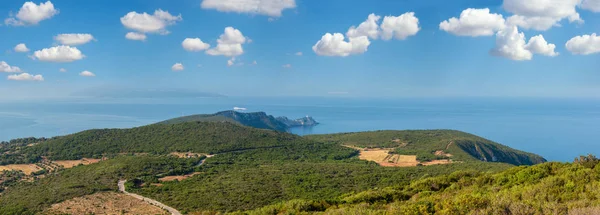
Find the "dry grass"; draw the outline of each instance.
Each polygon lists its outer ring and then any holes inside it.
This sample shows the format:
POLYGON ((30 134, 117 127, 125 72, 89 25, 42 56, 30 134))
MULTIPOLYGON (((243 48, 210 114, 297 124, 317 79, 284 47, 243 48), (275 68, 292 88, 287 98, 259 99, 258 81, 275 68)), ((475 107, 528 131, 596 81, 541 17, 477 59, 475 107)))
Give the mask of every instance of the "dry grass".
POLYGON ((100 162, 102 160, 100 159, 95 159, 83 158, 85 159, 77 160, 66 160, 52 161, 52 162, 64 167, 65 168, 71 168, 75 166, 82 165, 87 165, 100 162))
POLYGON ((179 176, 168 176, 157 179, 162 182, 170 181, 174 181, 176 180, 181 181, 194 176, 195 175, 201 174, 201 172, 193 172, 195 173, 179 176))
POLYGON ((177 156, 179 158, 193 158, 202 156, 206 156, 206 154, 199 153, 183 152, 171 152, 170 155, 177 156))
POLYGON ((72 215, 85 214, 170 214, 165 211, 155 206, 149 204, 143 201, 124 194, 112 192, 104 192, 75 198, 53 205, 49 209, 44 212, 44 214, 74 214, 72 215))
MULTIPOLYGON (((430 165, 435 165, 448 164, 452 163, 452 160, 435 160, 427 162, 419 162, 416 155, 405 155, 389 154, 394 149, 384 149, 382 148, 378 149, 374 149, 360 148, 355 146, 345 145, 343 146, 347 147, 352 148, 360 151, 359 155, 359 159, 364 160, 377 162, 380 166, 389 167, 411 167, 421 165, 429 166, 430 165)), ((442 151, 437 151, 435 155, 444 155, 448 157, 453 156, 450 154, 446 154, 442 151)))
POLYGON ((451 157, 453 155, 451 154, 443 152, 445 151, 439 150, 435 152, 434 155, 439 156, 451 157))
POLYGON ((34 172, 36 172, 42 170, 42 168, 41 168, 35 164, 12 164, 10 165, 0 166, 0 172, 3 171, 9 171, 14 170, 21 171, 27 175, 29 175, 34 172))

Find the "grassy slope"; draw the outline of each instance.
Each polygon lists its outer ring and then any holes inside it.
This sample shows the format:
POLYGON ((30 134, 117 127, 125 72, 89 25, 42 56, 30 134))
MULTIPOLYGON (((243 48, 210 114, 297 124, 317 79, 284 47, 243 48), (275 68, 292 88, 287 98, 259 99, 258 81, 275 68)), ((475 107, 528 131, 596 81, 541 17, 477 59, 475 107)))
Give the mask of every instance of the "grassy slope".
POLYGON ((319 135, 306 136, 310 139, 323 142, 331 142, 341 144, 347 144, 362 147, 373 147, 396 148, 395 153, 402 154, 414 154, 418 155, 419 160, 436 159, 431 155, 438 150, 442 150, 453 155, 452 160, 465 161, 482 160, 503 162, 518 165, 530 165, 545 162, 545 159, 537 155, 517 150, 474 135, 458 131, 448 130, 408 130, 404 131, 382 131, 350 133, 319 135))
POLYGON ((597 214, 600 210, 600 165, 585 167, 579 164, 559 163, 552 162, 530 166, 515 167, 499 173, 484 173, 460 171, 449 175, 418 180, 404 186, 366 191, 353 195, 349 195, 337 202, 326 202, 297 200, 276 204, 252 211, 240 212, 236 214, 341 214, 431 214, 513 214, 517 215, 526 214, 597 214))
MULTIPOLYGON (((205 122, 188 122, 190 123, 166 124, 156 124, 129 129, 102 129, 90 130, 56 138, 43 142, 34 146, 23 149, 18 153, 26 157, 34 155, 38 157, 45 156, 54 160, 64 160, 79 159, 85 157, 96 157, 122 153, 141 153, 166 154, 173 152, 220 153, 230 151, 275 147, 286 145, 300 144, 302 142, 312 142, 291 134, 242 126, 231 123, 205 122)), ((31 159, 24 159, 19 162, 26 162, 31 159)))
POLYGON ((224 111, 213 114, 203 114, 187 116, 172 119, 161 122, 158 124, 174 124, 188 122, 231 122, 251 127, 262 129, 267 129, 284 132, 287 130, 287 125, 281 122, 274 117, 263 112, 246 113, 233 111, 224 111))
POLYGON ((0 198, 0 214, 8 215, 15 214, 36 214, 47 208, 51 205, 65 200, 90 194, 101 191, 117 190, 117 183, 118 179, 123 178, 129 179, 178 171, 185 172, 191 171, 199 159, 179 159, 169 156, 156 157, 154 156, 137 156, 133 157, 121 157, 86 166, 80 166, 61 171, 57 174, 53 174, 33 182, 26 182, 10 188, 3 192, 0 198))

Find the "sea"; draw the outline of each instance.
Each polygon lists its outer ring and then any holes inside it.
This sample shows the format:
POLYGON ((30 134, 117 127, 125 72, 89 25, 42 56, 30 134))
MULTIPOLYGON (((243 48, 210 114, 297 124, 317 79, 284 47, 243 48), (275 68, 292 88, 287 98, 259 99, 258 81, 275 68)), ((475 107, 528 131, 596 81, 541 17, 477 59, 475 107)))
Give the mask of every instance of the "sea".
POLYGON ((142 99, 78 98, 37 101, 22 101, 0 102, 0 141, 23 137, 50 137, 69 134, 89 129, 102 128, 128 128, 145 125, 176 117, 195 114, 212 113, 224 110, 231 110, 235 107, 246 108, 247 112, 264 111, 271 115, 295 118, 310 116, 320 122, 318 126, 307 128, 294 128, 290 132, 300 135, 382 130, 417 129, 454 129, 474 134, 517 149, 538 154, 551 161, 567 162, 580 155, 594 154, 600 156, 600 99, 514 98, 339 98, 305 97, 272 98, 256 97, 220 97, 216 98, 142 99))

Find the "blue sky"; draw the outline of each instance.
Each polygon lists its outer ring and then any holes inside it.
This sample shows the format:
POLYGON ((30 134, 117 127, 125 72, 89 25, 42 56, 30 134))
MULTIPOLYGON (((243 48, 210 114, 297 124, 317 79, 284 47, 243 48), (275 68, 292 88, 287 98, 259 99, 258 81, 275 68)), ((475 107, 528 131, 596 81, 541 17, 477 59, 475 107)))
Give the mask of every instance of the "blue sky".
MULTIPOLYGON (((7 0, 0 5, 0 18, 4 21, 0 27, 0 61, 21 68, 19 72, 0 72, 0 99, 17 99, 67 97, 77 92, 88 90, 107 90, 125 88, 150 89, 182 89, 216 93, 233 96, 337 96, 360 97, 468 97, 473 96, 594 97, 600 94, 600 77, 599 66, 600 38, 594 37, 600 30, 600 4, 597 0, 543 0, 515 5, 515 0, 477 0, 429 1, 415 0, 393 1, 385 0, 353 1, 331 0, 326 1, 298 0, 285 0, 293 5, 277 11, 252 11, 241 5, 202 6, 203 0, 165 1, 161 0, 91 1, 51 0, 55 13, 49 18, 28 20, 15 24, 4 20, 12 18, 19 22, 18 14, 25 1, 7 0), (384 16, 398 17, 411 11, 418 20, 418 32, 413 32, 405 38, 375 39, 364 36, 370 43, 367 48, 345 56, 328 56, 312 49, 326 33, 341 33, 349 43, 346 33, 351 26, 358 26, 372 13, 381 16, 378 25, 382 23, 384 16), (185 38, 198 38, 215 48, 226 27, 233 27, 244 35, 243 53, 235 56, 234 65, 227 66, 233 56, 212 56, 203 51, 191 52, 181 47, 185 38), (35 51, 61 46, 54 36, 71 33, 90 34, 95 39, 83 45, 73 45, 86 56, 71 62, 50 62, 35 56, 35 51), (120 19, 130 12, 153 14, 158 8, 175 17, 182 16, 157 32, 145 32, 146 41, 129 40, 124 37, 129 32, 144 33, 139 29, 128 28, 120 19), (495 49, 498 35, 507 33, 514 25, 524 34, 526 44, 534 36, 542 34, 546 43, 543 48, 555 43, 555 50, 524 48, 499 56, 490 54, 490 50, 495 49), (479 17, 472 14, 471 20, 475 25, 465 27, 469 22, 455 24, 454 30, 441 30, 440 23, 453 17, 460 18, 461 12, 469 8, 478 9, 489 8, 489 14, 502 15, 502 27, 495 28, 493 23, 481 21, 492 16, 479 17), (508 21, 510 16, 533 17, 551 13, 544 18, 556 21, 549 27, 533 22, 515 24, 508 21), (7 77, 24 73, 43 76, 43 81, 15 81, 7 77), (565 44, 573 37, 588 35, 591 39, 574 41, 577 46, 570 51, 565 44), (490 35, 473 36, 473 28, 490 29, 490 35), (28 52, 15 52, 14 47, 21 43, 27 44, 28 52), (171 71, 174 63, 181 63, 185 68, 181 71, 171 71), (555 5, 559 2, 568 2, 558 8, 548 8, 543 5, 555 5), (515 53, 528 52, 532 57, 528 60, 515 53), (91 71, 95 77, 80 76, 82 71, 91 71), (579 14, 578 20, 572 14, 579 14), (61 67, 68 71, 60 72, 61 67)), ((263 5, 273 4, 274 0, 260 0, 263 5)), ((395 32, 410 30, 401 26, 395 32)), ((253 1, 237 1, 241 4, 253 1)), ((43 2, 35 1, 36 6, 43 2)), ((216 2, 229 3, 225 0, 216 2)))

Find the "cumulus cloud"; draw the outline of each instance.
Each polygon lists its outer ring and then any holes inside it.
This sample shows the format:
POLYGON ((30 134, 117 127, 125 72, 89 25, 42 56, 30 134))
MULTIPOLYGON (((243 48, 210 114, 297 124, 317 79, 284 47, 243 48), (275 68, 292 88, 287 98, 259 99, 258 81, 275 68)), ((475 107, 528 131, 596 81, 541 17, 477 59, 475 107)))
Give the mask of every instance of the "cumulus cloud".
POLYGON ((531 38, 530 39, 528 43, 525 47, 526 49, 531 51, 533 53, 554 57, 559 55, 559 53, 555 52, 556 45, 552 44, 549 44, 542 35, 538 35, 531 38))
POLYGON ((10 66, 7 62, 3 61, 0 61, 0 72, 16 73, 21 72, 21 69, 18 67, 14 66, 10 66))
POLYGON ((181 21, 182 19, 181 15, 175 16, 171 15, 168 11, 164 11, 158 8, 152 15, 145 12, 143 13, 138 13, 134 11, 128 13, 124 16, 120 18, 121 23, 127 28, 143 33, 151 33, 168 34, 169 32, 165 27, 176 24, 176 22, 181 21))
POLYGON ((218 11, 225 12, 231 12, 253 14, 257 14, 269 16, 274 17, 279 17, 282 15, 282 11, 286 9, 291 9, 296 7, 295 0, 203 0, 200 6, 204 9, 214 9, 218 11))
POLYGON ((19 44, 14 47, 14 51, 17 52, 27 52, 31 51, 26 47, 26 44, 22 43, 19 44))
POLYGON ((91 34, 60 34, 56 36, 55 35, 54 40, 55 40, 61 44, 64 45, 74 46, 81 45, 85 44, 95 39, 94 38, 91 34))
POLYGON ((196 52, 205 50, 209 48, 211 46, 208 44, 203 42, 201 39, 197 38, 186 38, 182 43, 182 47, 186 50, 192 52, 196 52))
POLYGON ((340 33, 336 33, 332 34, 327 32, 312 48, 315 53, 319 55, 326 56, 340 56, 344 57, 353 54, 361 54, 367 51, 370 42, 367 36, 362 36, 354 38, 349 38, 348 42, 345 41, 344 35, 340 33))
POLYGON ((67 72, 67 70, 63 68, 61 68, 60 67, 59 72, 67 72))
POLYGON ((512 0, 504 0, 503 5, 503 9, 516 15, 508 18, 508 25, 516 25, 525 29, 532 29, 540 31, 544 31, 556 26, 560 26, 559 22, 567 18, 569 22, 584 23, 576 9, 581 2, 581 0, 538 0, 534 1, 512 0))
POLYGON ((207 50, 206 53, 210 55, 221 55, 230 57, 234 57, 243 54, 243 49, 242 44, 246 43, 246 39, 240 30, 231 27, 226 27, 223 33, 217 41, 217 45, 215 48, 207 50))
POLYGON ((404 40, 409 37, 416 35, 420 31, 419 22, 418 18, 416 17, 414 12, 410 12, 397 16, 385 16, 381 25, 381 38, 384 40, 389 40, 393 38, 400 40, 404 40))
POLYGON ((496 47, 489 52, 495 56, 504 57, 513 60, 521 61, 530 60, 533 58, 533 54, 540 54, 548 56, 556 56, 559 54, 554 51, 556 46, 547 42, 542 35, 532 37, 528 43, 526 43, 526 39, 524 33, 520 32, 519 31, 517 26, 512 26, 500 31, 496 34, 496 47))
POLYGON ((595 12, 600 12, 600 0, 583 0, 581 4, 581 8, 595 12))
POLYGON ((176 63, 171 67, 172 71, 180 71, 184 70, 184 66, 180 63, 176 63))
POLYGON ((28 73, 23 73, 19 74, 9 75, 6 80, 23 81, 44 81, 44 79, 42 75, 32 75, 28 73))
POLYGON ((370 14, 367 19, 367 20, 362 23, 357 27, 354 26, 350 27, 350 28, 346 34, 347 38, 353 38, 362 36, 366 36, 372 39, 377 39, 379 36, 379 31, 380 29, 378 23, 381 17, 374 14, 370 14))
POLYGON ((147 37, 146 35, 142 33, 132 32, 128 32, 125 36, 126 39, 132 40, 145 41, 147 37))
POLYGON ((576 55, 588 55, 593 54, 600 53, 600 36, 598 36, 594 33, 595 34, 578 36, 572 38, 568 41, 567 42, 565 46, 566 46, 567 50, 576 55))
POLYGON ((7 25, 19 26, 28 25, 37 25, 40 21, 49 19, 60 12, 54 8, 54 6, 51 1, 47 1, 38 5, 32 2, 25 2, 16 15, 5 19, 4 23, 7 25))
POLYGON ((65 46, 57 46, 55 47, 47 48, 40 50, 34 52, 33 57, 38 60, 50 62, 71 62, 82 59, 86 56, 79 50, 75 47, 65 46))
POLYGON ((95 74, 91 72, 86 70, 87 71, 81 71, 83 72, 79 73, 80 76, 87 77, 93 77, 97 76, 95 74))
POLYGON ((492 14, 488 8, 481 9, 477 9, 469 8, 463 11, 462 11, 459 18, 453 17, 440 23, 439 27, 441 31, 442 30, 458 36, 470 36, 474 37, 481 36, 491 36, 505 27, 505 21, 502 15, 493 13, 492 14))

